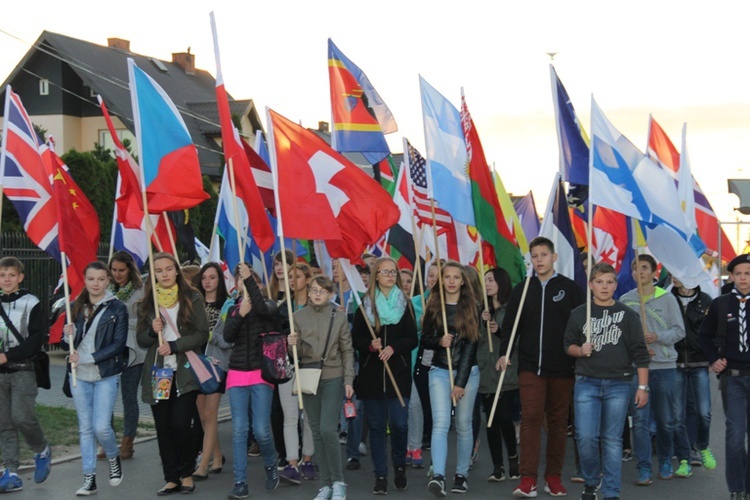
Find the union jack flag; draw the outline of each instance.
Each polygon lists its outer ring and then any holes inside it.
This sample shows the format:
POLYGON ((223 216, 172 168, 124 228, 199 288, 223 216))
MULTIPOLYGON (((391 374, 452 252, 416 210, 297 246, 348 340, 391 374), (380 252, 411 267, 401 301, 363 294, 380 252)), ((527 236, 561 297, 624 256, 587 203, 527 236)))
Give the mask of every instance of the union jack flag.
MULTIPOLYGON (((432 212, 430 200, 428 196, 428 182, 426 172, 426 162, 423 156, 406 140, 407 149, 407 153, 405 157, 405 161, 410 177, 412 189, 412 197, 414 209, 414 214, 417 218, 417 222, 420 227, 424 224, 432 225, 432 212)), ((453 227, 453 220, 450 214, 445 210, 435 207, 436 225, 440 228, 437 233, 441 234, 453 227)))
POLYGON ((3 191, 13 204, 23 223, 24 229, 32 241, 43 250, 59 261, 60 253, 58 238, 58 217, 51 184, 42 155, 47 148, 38 136, 19 96, 12 91, 11 87, 7 85, 2 146, 0 158, 0 181, 3 187, 3 191))

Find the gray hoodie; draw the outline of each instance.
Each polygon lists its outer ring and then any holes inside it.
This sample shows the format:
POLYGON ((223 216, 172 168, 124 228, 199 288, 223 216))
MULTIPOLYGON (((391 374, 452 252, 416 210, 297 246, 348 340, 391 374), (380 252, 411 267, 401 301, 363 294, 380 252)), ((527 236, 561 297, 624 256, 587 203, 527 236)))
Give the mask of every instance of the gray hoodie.
MULTIPOLYGON (((685 337, 685 329, 680 307, 674 295, 656 286, 654 295, 646 300, 645 304, 646 316, 646 324, 649 331, 656 334, 658 340, 646 346, 654 351, 655 355, 651 357, 650 370, 676 368, 677 353, 674 345, 685 337)), ((640 316, 640 302, 637 288, 633 289, 622 296, 619 300, 631 308, 640 316)))

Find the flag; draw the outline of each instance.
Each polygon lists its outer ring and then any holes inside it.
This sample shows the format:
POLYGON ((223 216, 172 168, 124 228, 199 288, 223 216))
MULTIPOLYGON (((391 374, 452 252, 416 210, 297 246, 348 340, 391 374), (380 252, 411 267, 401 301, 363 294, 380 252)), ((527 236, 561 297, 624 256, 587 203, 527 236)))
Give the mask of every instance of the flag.
POLYGON ((628 249, 632 247, 628 235, 630 222, 628 218, 622 214, 604 207, 595 206, 592 221, 592 244, 590 248, 590 253, 593 257, 595 262, 605 262, 613 266, 615 270, 619 272, 628 249))
POLYGON ((43 146, 23 105, 19 96, 12 91, 11 87, 7 85, 4 116, 4 124, 0 162, 0 183, 3 187, 3 191, 14 206, 29 238, 33 243, 59 261, 58 228, 57 210, 47 172, 41 154, 43 146))
POLYGON ((399 172, 396 184, 397 188, 393 195, 393 201, 399 209, 400 215, 398 222, 391 227, 388 232, 387 242, 399 252, 413 266, 417 258, 414 241, 415 236, 413 233, 413 210, 408 200, 410 199, 407 178, 407 168, 401 168, 399 172))
POLYGON ((269 138, 276 198, 279 236, 324 240, 332 257, 343 257, 359 263, 363 251, 382 236, 399 218, 399 210, 385 191, 372 179, 354 164, 332 149, 315 134, 268 109, 269 138))
MULTIPOLYGON (((498 173, 493 169, 492 173, 493 177, 496 194, 504 215, 509 230, 514 237, 522 254, 528 253, 528 241, 534 237, 526 234, 521 218, 502 181, 498 173)), ((538 215, 535 215, 537 222, 537 230, 535 234, 538 234, 538 215)))
MULTIPOLYGON (((533 194, 530 190, 527 195, 517 201, 514 207, 518 217, 524 236, 526 243, 526 247, 521 246, 521 250, 524 254, 528 252, 528 242, 539 235, 540 226, 539 217, 535 205, 533 194)), ((516 235, 520 244, 521 240, 517 230, 516 235)))
POLYGON ((587 281, 585 272, 572 230, 565 193, 559 171, 555 176, 547 207, 540 230, 540 235, 552 240, 558 257, 555 266, 557 272, 575 281, 583 291, 587 290, 587 281))
POLYGON ((395 195, 397 184, 397 178, 399 175, 399 169, 396 165, 392 156, 390 154, 372 167, 377 174, 376 181, 379 177, 379 181, 381 185, 392 197, 395 195))
POLYGON ((233 199, 232 192, 228 176, 228 169, 224 169, 215 219, 218 234, 224 239, 224 259, 230 269, 234 269, 241 260, 239 247, 243 243, 238 241, 238 233, 244 240, 244 248, 245 260, 248 260, 252 250, 251 240, 247 237, 248 233, 248 220, 247 211, 241 199, 233 199), (237 217, 235 217, 235 204, 237 209, 237 217))
POLYGON ((655 164, 642 153, 610 123, 592 97, 592 146, 590 158, 590 195, 592 204, 606 207, 641 221, 647 244, 652 254, 673 274, 688 287, 695 287, 707 277, 699 257, 705 249, 700 239, 687 228, 683 213, 677 201, 678 197, 674 181, 666 171, 655 164))
POLYGON ((53 197, 56 203, 59 232, 58 239, 60 253, 65 252, 68 262, 68 278, 71 296, 76 297, 84 287, 83 271, 88 264, 97 259, 97 253, 100 235, 100 226, 97 212, 83 192, 73 179, 63 161, 51 149, 47 148, 43 152, 42 156, 52 187, 53 197))
POLYGON ((560 169, 562 180, 574 185, 589 185, 589 148, 585 133, 577 116, 574 108, 566 90, 559 78, 553 65, 550 63, 550 71, 553 101, 553 106, 555 111, 556 127, 560 152, 560 169))
MULTIPOLYGON (((122 250, 128 252, 133 258, 139 270, 146 261, 148 257, 148 238, 146 232, 139 228, 137 229, 129 228, 119 221, 118 206, 115 202, 110 241, 110 248, 114 251, 122 250)), ((116 191, 116 200, 121 193, 122 178, 118 172, 116 191)))
POLYGON ((141 189, 146 191, 149 213, 156 213, 193 207, 210 197, 204 191, 197 151, 186 126, 177 108, 161 87, 147 74, 135 65, 132 59, 128 58, 129 81, 141 170, 141 189))
MULTIPOLYGON (((266 252, 272 247, 274 240, 273 231, 266 216, 264 205, 253 174, 248 156, 237 131, 232 122, 228 99, 223 79, 221 65, 217 31, 213 11, 210 16, 216 63, 216 95, 222 135, 222 142, 226 163, 230 171, 230 181, 232 175, 236 194, 245 205, 253 238, 262 251, 266 252)), ((254 153, 249 146, 250 154, 254 153)))
POLYGON ((508 272, 513 283, 521 282, 525 275, 525 265, 515 238, 511 233, 494 187, 492 176, 484 154, 480 140, 467 106, 462 94, 461 115, 465 142, 467 147, 468 168, 472 192, 472 197, 476 230, 494 249, 494 255, 484 262, 491 267, 498 266, 503 268, 508 272))
POLYGON ((420 76, 420 84, 426 148, 427 172, 430 179, 428 197, 434 200, 456 220, 471 226, 475 225, 471 183, 467 171, 467 153, 460 113, 455 107, 420 76))
MULTIPOLYGON (((405 145, 404 162, 409 174, 407 182, 411 196, 411 200, 418 225, 432 225, 432 210, 429 195, 430 191, 426 168, 426 162, 423 156, 405 139, 404 141, 405 145)), ((447 211, 435 206, 435 219, 439 234, 449 230, 453 227, 453 219, 447 211)))
POLYGON ((328 59, 332 116, 332 130, 331 137, 333 149, 340 152, 361 152, 371 164, 376 164, 389 155, 390 151, 384 135, 397 131, 397 125, 389 109, 372 85, 364 72, 348 59, 329 38, 328 43, 328 59))
MULTIPOLYGON (((717 216, 695 178, 691 175, 693 182, 693 195, 695 220, 698 234, 707 247, 709 252, 717 255, 718 251, 719 220, 717 216)), ((662 127, 650 116, 649 123, 649 134, 647 155, 668 172, 676 178, 680 170, 680 155, 662 127)), ((721 233, 722 240, 721 245, 722 260, 729 263, 736 255, 735 249, 722 228, 721 233)))
MULTIPOLYGON (((266 158, 268 153, 264 146, 266 156, 261 155, 246 142, 244 138, 240 138, 251 169, 253 177, 265 209, 274 214, 275 210, 273 179, 269 164, 270 160, 266 158)), ((262 145, 262 137, 260 137, 262 145)))

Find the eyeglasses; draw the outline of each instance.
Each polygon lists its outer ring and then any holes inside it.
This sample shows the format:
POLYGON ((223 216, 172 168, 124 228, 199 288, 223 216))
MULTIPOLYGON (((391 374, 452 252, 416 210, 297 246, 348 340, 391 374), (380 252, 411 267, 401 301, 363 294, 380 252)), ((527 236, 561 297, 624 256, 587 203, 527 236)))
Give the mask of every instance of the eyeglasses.
POLYGON ((330 293, 329 291, 325 289, 315 288, 310 288, 308 292, 311 295, 324 295, 330 293))
POLYGON ((398 274, 398 270, 393 269, 391 270, 382 270, 378 271, 378 275, 379 274, 382 276, 395 276, 398 274))

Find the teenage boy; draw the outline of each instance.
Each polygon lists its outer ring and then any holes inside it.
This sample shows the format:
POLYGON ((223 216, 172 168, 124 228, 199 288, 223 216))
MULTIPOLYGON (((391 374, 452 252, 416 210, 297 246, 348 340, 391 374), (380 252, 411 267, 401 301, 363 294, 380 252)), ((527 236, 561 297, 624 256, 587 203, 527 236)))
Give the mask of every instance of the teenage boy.
POLYGON ((51 450, 38 421, 35 408, 37 389, 33 358, 40 350, 46 336, 46 329, 39 299, 19 287, 24 278, 24 267, 20 260, 14 257, 5 257, 0 260, 0 365, 0 444, 5 470, 0 479, 0 493, 23 490, 23 483, 17 472, 19 465, 19 452, 18 431, 22 433, 28 445, 35 454, 35 467, 34 479, 36 483, 43 483, 49 475, 51 464, 51 450))
MULTIPOLYGON (((637 485, 648 486, 652 480, 650 421, 650 406, 653 406, 657 427, 656 441, 659 464, 659 478, 666 480, 674 477, 672 459, 674 447, 675 421, 673 403, 673 393, 676 382, 676 366, 677 354, 674 345, 685 337, 685 329, 681 311, 676 298, 670 293, 654 285, 657 272, 657 263, 651 255, 641 255, 632 263, 633 277, 640 285, 640 298, 638 288, 632 290, 623 295, 620 300, 640 315, 642 306, 646 314, 646 326, 645 339, 651 358, 649 370, 650 403, 640 408, 630 407, 633 418, 633 439, 636 456, 638 460, 638 474, 637 485)), ((678 470, 686 477, 690 475, 690 466, 686 461, 687 467, 678 470)), ((638 381, 634 376, 632 384, 633 394, 639 385, 638 381)), ((689 460, 689 456, 679 456, 678 460, 689 460)))
MULTIPOLYGON (((557 257, 552 240, 538 236, 530 242, 531 261, 536 275, 530 279, 524 305, 520 304, 524 283, 518 284, 511 293, 501 329, 501 353, 506 353, 516 315, 520 314, 517 331, 518 369, 520 396, 522 409, 520 439, 520 466, 521 482, 512 495, 519 497, 536 497, 542 424, 546 416, 547 428, 547 440, 545 482, 545 491, 554 496, 565 496, 567 492, 561 481, 567 437, 567 426, 574 381, 573 360, 564 352, 563 343, 565 328, 572 310, 584 303, 584 292, 574 281, 557 273, 553 267, 557 257)), ((498 369, 506 369, 506 359, 504 355, 497 362, 498 369)))
POLYGON ((648 367, 650 360, 638 314, 613 298, 617 285, 616 272, 610 264, 600 263, 592 268, 588 284, 593 293, 590 324, 586 318, 587 310, 585 304, 573 310, 567 325, 564 341, 565 351, 576 360, 576 378, 574 396, 576 441, 580 457, 581 470, 585 484, 581 500, 596 500, 598 485, 602 481, 602 493, 605 500, 618 499, 621 491, 622 449, 622 433, 631 397, 631 383, 635 370, 639 386, 634 399, 636 407, 643 407, 648 401, 648 367), (585 338, 591 324, 590 339, 585 338))
POLYGON ((720 385, 724 405, 726 428, 726 478, 731 500, 743 500, 750 489, 750 484, 747 479, 750 475, 750 463, 746 446, 748 430, 748 411, 750 407, 750 347, 747 302, 750 297, 750 255, 742 254, 731 261, 726 268, 732 277, 733 287, 730 292, 715 299, 711 303, 700 330, 700 338, 701 346, 711 366, 711 370, 720 375, 720 385))

